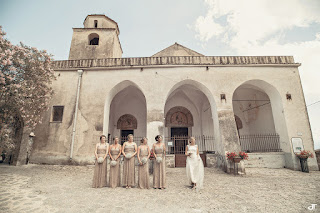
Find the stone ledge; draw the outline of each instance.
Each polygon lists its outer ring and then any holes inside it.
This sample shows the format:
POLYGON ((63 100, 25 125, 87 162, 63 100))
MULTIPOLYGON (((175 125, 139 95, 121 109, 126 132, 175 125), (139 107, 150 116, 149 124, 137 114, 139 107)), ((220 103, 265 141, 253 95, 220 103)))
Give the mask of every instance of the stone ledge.
POLYGON ((260 65, 271 65, 300 66, 300 64, 294 62, 293 56, 202 56, 169 56, 165 57, 151 57, 129 58, 116 58, 94 59, 67 60, 53 61, 53 68, 56 70, 60 69, 75 68, 82 68, 105 67, 127 67, 156 66, 175 65, 194 66, 217 65, 221 66, 260 65))

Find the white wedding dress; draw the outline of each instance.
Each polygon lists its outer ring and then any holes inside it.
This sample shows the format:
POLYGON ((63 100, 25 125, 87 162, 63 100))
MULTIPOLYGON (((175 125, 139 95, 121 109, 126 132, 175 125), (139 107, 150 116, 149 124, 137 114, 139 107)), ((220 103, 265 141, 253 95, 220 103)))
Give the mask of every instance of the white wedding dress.
POLYGON ((200 189, 203 187, 204 171, 204 167, 203 162, 200 156, 201 155, 197 155, 197 145, 192 145, 194 146, 188 145, 188 151, 190 154, 190 158, 188 155, 186 162, 186 170, 188 182, 191 184, 192 183, 196 183, 196 187, 198 191, 200 189))

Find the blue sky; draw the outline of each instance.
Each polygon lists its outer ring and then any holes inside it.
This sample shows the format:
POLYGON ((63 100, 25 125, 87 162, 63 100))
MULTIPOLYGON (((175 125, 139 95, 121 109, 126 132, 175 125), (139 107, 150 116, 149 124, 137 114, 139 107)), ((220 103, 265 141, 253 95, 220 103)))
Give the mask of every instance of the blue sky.
MULTIPOLYGON (((104 14, 116 21, 120 29, 120 39, 124 53, 122 57, 137 57, 150 56, 176 42, 205 55, 293 55, 296 62, 303 63, 299 69, 307 105, 311 104, 320 100, 320 59, 320 0, 280 0, 276 1, 264 0, 146 0, 125 1, 121 0, 116 1, 106 0, 57 0, 53 1, 37 0, 20 1, 16 0, 0 0, 0 23, 7 34, 7 38, 15 44, 21 42, 39 49, 45 49, 52 54, 56 60, 67 60, 69 52, 73 27, 83 27, 83 21, 88 14, 104 14)), ((320 103, 308 106, 308 111, 315 144, 315 148, 320 148, 320 103)))

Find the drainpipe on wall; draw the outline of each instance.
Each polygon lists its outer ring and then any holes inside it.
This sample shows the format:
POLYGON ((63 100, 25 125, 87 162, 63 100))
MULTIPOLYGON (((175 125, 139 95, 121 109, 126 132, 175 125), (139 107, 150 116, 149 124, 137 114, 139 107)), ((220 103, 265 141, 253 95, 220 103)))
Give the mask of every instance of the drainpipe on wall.
POLYGON ((72 134, 72 138, 70 154, 70 160, 72 160, 73 150, 75 137, 76 129, 77 118, 78 110, 79 101, 80 91, 81 82, 83 71, 84 70, 78 70, 78 75, 79 73, 78 80, 77 94, 76 98, 75 113, 75 114, 74 118, 72 134))

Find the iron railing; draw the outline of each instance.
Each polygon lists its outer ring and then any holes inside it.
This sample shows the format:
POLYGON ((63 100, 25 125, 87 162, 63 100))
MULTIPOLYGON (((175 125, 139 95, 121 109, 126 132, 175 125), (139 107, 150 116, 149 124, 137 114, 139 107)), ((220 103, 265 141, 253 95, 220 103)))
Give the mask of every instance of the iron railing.
MULTIPOLYGON (((189 142, 190 137, 188 136, 175 136, 171 137, 165 137, 165 138, 164 142, 166 146, 166 150, 167 154, 185 154, 185 149, 189 142)), ((202 153, 213 152, 215 151, 214 146, 214 136, 207 136, 203 135, 201 136, 194 136, 197 144, 199 148, 199 152, 202 153)))
POLYGON ((244 135, 240 135, 239 139, 240 139, 241 150, 247 152, 280 152, 282 151, 280 147, 280 138, 278 134, 276 133, 272 133, 268 134, 264 134, 244 135))
MULTIPOLYGON (((185 154, 185 148, 188 143, 189 145, 189 141, 190 137, 188 136, 175 136, 173 137, 165 137, 163 141, 164 144, 165 142, 166 149, 166 153, 169 154, 185 154)), ((201 136, 193 136, 196 140, 196 144, 198 145, 200 154, 201 153, 213 153, 215 152, 214 141, 215 143, 214 136, 209 136, 203 135, 201 136)), ((135 136, 134 135, 133 140, 139 147, 140 144, 140 140, 143 138, 139 136, 135 136)), ((119 142, 122 146, 125 141, 127 141, 127 137, 119 137, 119 142)), ((114 136, 109 136, 108 140, 109 144, 113 144, 114 136)))

